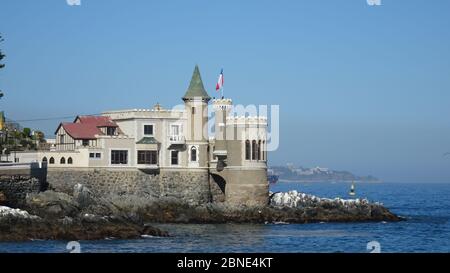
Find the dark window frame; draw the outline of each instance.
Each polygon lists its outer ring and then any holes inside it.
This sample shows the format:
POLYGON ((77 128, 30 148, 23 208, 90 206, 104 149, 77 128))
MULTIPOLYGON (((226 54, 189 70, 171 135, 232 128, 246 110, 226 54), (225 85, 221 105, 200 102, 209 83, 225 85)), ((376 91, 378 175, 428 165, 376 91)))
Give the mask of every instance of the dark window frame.
POLYGON ((137 157, 137 161, 139 165, 157 165, 158 163, 158 151, 154 150, 138 150, 137 157))
POLYGON ((257 160, 261 160, 262 159, 261 152, 261 145, 262 141, 260 139, 257 144, 257 160))
POLYGON ((154 135, 154 125, 152 124, 145 124, 143 129, 144 131, 144 135, 145 135, 149 136, 154 135), (152 128, 150 129, 148 131, 148 128, 152 128), (148 132, 149 131, 151 132, 148 132))
POLYGON ((247 160, 251 160, 251 149, 250 142, 251 141, 247 140, 245 142, 245 159, 247 160))
POLYGON ((197 162, 198 158, 198 150, 196 146, 192 146, 190 150, 191 154, 190 158, 191 162, 197 162))
POLYGON ((110 161, 111 165, 128 165, 128 150, 111 150, 111 152, 110 161))
POLYGON ((179 151, 178 151, 174 150, 176 151, 171 151, 171 165, 179 165, 179 151))
POLYGON ((251 156, 252 160, 256 160, 257 156, 257 144, 256 140, 252 140, 252 146, 251 144, 252 150, 251 156))
POLYGON ((106 135, 108 136, 112 136, 116 135, 117 128, 115 127, 108 126, 110 127, 106 127, 106 135))

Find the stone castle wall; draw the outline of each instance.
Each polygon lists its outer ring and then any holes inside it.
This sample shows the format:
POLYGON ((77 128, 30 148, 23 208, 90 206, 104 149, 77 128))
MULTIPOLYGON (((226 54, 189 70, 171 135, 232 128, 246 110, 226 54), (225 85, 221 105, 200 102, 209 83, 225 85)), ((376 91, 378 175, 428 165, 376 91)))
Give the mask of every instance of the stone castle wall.
POLYGON ((249 206, 266 206, 269 202, 269 186, 267 180, 267 174, 265 169, 255 169, 253 170, 249 169, 245 170, 227 169, 223 174, 227 181, 226 185, 225 196, 226 202, 233 204, 245 204, 249 206))
POLYGON ((37 193, 45 189, 41 179, 35 177, 27 176, 19 176, 1 175, 0 173, 0 205, 3 205, 11 207, 17 207, 23 205, 25 202, 26 195, 29 193, 37 193))
POLYGON ((176 198, 190 204, 201 204, 211 202, 211 194, 208 174, 207 170, 201 170, 197 171, 189 170, 178 170, 162 171, 157 174, 149 174, 137 169, 91 168, 85 168, 77 169, 71 168, 61 169, 48 169, 47 181, 51 189, 71 194, 75 185, 79 183, 84 185, 97 194, 101 196, 109 196, 113 195, 122 196, 130 195, 152 199, 167 197, 176 198))
POLYGON ((268 185, 265 169, 243 170, 226 169, 221 172, 210 172, 206 169, 180 169, 162 170, 157 173, 149 173, 133 168, 58 168, 48 170, 47 181, 49 188, 58 191, 72 194, 75 185, 79 183, 84 185, 97 195, 106 197, 123 196, 127 197, 132 196, 142 200, 155 201, 159 198, 173 198, 191 205, 205 204, 212 202, 217 203, 224 202, 230 205, 264 206, 268 204, 268 185))

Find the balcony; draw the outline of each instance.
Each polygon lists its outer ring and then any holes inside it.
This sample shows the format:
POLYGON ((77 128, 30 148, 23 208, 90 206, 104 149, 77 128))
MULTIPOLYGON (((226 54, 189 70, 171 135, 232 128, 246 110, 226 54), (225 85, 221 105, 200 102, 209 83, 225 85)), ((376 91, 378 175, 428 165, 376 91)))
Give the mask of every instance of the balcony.
POLYGON ((181 135, 170 135, 169 137, 169 141, 170 145, 184 145, 186 141, 185 142, 185 137, 181 135))

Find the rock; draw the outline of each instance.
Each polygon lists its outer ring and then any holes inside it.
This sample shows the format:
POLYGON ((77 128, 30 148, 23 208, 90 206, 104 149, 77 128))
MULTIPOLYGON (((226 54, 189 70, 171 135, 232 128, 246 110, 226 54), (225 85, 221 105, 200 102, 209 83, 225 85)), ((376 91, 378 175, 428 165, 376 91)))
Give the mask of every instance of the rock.
POLYGON ((80 212, 80 208, 78 203, 74 201, 73 197, 70 196, 64 193, 50 191, 46 191, 46 192, 27 194, 24 209, 32 213, 48 219, 55 219, 67 217, 76 217, 80 212))
POLYGON ((0 220, 5 221, 5 219, 12 218, 18 219, 31 220, 38 219, 40 218, 34 215, 31 215, 26 211, 18 209, 11 208, 3 206, 0 206, 0 220))
POLYGON ((161 198, 154 200, 123 196, 116 198, 111 197, 110 201, 116 206, 126 211, 128 215, 135 214, 147 222, 170 223, 225 223, 229 222, 244 223, 284 222, 293 223, 326 222, 350 222, 373 221, 396 221, 401 220, 380 204, 358 199, 354 200, 332 199, 322 198, 294 191, 287 193, 277 193, 272 195, 270 206, 262 207, 231 206, 224 203, 212 203, 196 206, 192 206, 178 199, 170 198, 161 198), (134 200, 128 204, 127 200, 134 200))
POLYGON ((76 184, 74 187, 73 196, 74 200, 78 203, 80 208, 86 208, 97 203, 93 196, 92 192, 86 187, 84 185, 80 184, 76 184))
POLYGON ((0 207, 0 241, 20 241, 32 239, 59 240, 96 240, 108 238, 126 239, 139 238, 143 235, 154 236, 168 236, 167 232, 158 229, 150 226, 144 226, 136 213, 133 220, 127 217, 128 213, 119 209, 109 201, 95 196, 90 190, 82 185, 77 185, 74 189, 73 196, 60 192, 48 191, 26 195, 24 210, 5 207, 0 207))
POLYGON ((5 204, 7 201, 7 199, 4 193, 0 191, 0 205, 5 204))

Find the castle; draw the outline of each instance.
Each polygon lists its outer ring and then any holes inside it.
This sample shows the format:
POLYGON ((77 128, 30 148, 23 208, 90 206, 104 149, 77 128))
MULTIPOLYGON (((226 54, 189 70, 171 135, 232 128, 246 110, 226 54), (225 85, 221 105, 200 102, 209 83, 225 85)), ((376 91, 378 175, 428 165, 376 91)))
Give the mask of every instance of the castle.
POLYGON ((268 201, 267 160, 267 117, 258 117, 234 116, 232 112, 232 100, 227 98, 211 99, 204 87, 198 67, 196 66, 189 86, 182 99, 185 106, 181 109, 165 110, 158 104, 151 109, 136 109, 104 112, 101 116, 79 116, 71 123, 61 123, 55 132, 56 138, 54 149, 45 151, 25 152, 17 153, 15 162, 42 162, 47 164, 48 168, 47 180, 53 188, 63 191, 71 191, 75 183, 84 183, 93 190, 105 195, 136 195, 151 198, 171 197, 182 199, 190 203, 225 202, 232 205, 242 205, 257 206, 266 205, 268 201), (211 104, 215 119, 213 136, 209 136, 208 127, 208 108, 211 104))

